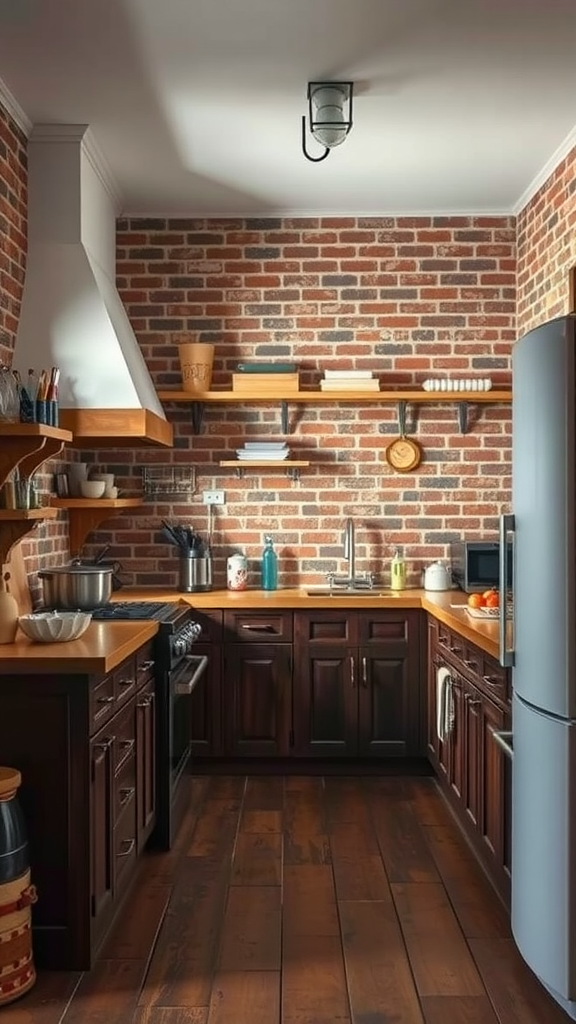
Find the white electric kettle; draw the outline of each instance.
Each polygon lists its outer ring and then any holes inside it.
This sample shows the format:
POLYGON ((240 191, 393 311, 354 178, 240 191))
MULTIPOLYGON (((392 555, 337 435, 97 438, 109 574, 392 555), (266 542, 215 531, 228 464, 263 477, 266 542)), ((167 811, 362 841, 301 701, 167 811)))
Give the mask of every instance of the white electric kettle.
POLYGON ((424 589, 428 591, 446 591, 451 589, 451 575, 449 570, 444 563, 438 560, 426 567, 424 573, 424 589))

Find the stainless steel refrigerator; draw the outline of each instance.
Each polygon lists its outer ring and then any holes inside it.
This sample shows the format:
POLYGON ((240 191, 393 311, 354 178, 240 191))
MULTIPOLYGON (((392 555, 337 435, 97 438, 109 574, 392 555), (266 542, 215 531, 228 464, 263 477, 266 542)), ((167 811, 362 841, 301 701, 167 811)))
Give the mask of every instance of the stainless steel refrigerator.
MULTIPOLYGON (((513 665, 512 872, 512 927, 514 938, 526 962, 566 1012, 576 1020, 576 317, 567 314, 533 330, 516 343, 512 356, 513 410, 512 486, 513 514, 501 523, 502 542, 513 528, 513 599, 512 622, 501 621, 501 661, 513 665)), ((501 588, 506 589, 503 542, 501 546, 501 588)))

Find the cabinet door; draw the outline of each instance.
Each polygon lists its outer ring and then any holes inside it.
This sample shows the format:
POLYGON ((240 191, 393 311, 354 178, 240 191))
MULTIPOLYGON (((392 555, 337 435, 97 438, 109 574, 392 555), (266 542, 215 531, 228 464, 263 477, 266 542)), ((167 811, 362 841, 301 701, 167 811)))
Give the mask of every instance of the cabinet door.
POLYGON ((358 690, 359 708, 358 753, 362 755, 381 756, 409 756, 417 753, 418 730, 411 713, 411 685, 418 685, 410 677, 408 661, 404 653, 394 657, 386 646, 380 649, 361 648, 358 653, 358 690))
POLYGON ((223 696, 225 753, 232 756, 286 756, 290 752, 292 701, 291 644, 249 644, 227 644, 224 654, 223 683, 223 696))
POLYGON ((481 812, 478 823, 478 828, 485 856, 499 872, 504 871, 506 856, 506 839, 505 824, 506 802, 506 756, 494 740, 493 733, 505 728, 505 710, 484 697, 481 701, 481 732, 479 738, 479 765, 481 796, 481 812))
POLYGON ((223 747, 221 709, 221 648, 219 644, 205 644, 200 642, 194 645, 193 655, 208 656, 208 666, 191 693, 191 731, 193 755, 205 757, 221 756, 223 747))
POLYGON ((452 689, 454 708, 454 720, 453 727, 448 736, 446 744, 447 750, 447 780, 451 790, 453 799, 461 805, 462 799, 462 792, 465 767, 465 735, 466 723, 464 709, 464 694, 462 681, 454 671, 452 677, 453 682, 452 689))
POLYGON ((137 848, 139 852, 146 844, 156 820, 156 726, 154 681, 150 680, 138 693, 136 697, 136 809, 137 835, 137 848))
POLYGON ((350 756, 358 753, 358 692, 360 668, 357 649, 338 644, 312 643, 298 648, 295 659, 294 706, 294 753, 300 756, 350 756))
POLYGON ((463 753, 464 768, 462 780, 462 802, 463 810, 468 819, 469 825, 476 829, 481 816, 481 779, 479 755, 481 748, 483 720, 482 711, 482 700, 476 690, 467 683, 463 683, 461 692, 462 698, 462 711, 464 731, 463 744, 463 753))
POLYGON ((91 769, 90 796, 90 858, 91 880, 91 913, 93 918, 98 919, 111 903, 113 892, 113 768, 112 755, 113 737, 99 733, 90 743, 91 769))

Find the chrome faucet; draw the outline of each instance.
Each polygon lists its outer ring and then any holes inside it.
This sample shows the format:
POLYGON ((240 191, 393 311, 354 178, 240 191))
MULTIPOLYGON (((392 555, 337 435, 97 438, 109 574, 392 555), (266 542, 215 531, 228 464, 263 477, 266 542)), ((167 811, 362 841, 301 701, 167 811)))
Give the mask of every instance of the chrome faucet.
POLYGON ((355 570, 355 528, 352 518, 348 518, 345 523, 344 538, 344 556, 348 561, 349 568, 348 573, 348 580, 350 585, 354 586, 356 573, 355 570))
POLYGON ((331 589, 344 588, 350 591, 365 589, 372 589, 373 583, 373 573, 367 573, 362 576, 356 576, 355 526, 352 518, 346 518, 343 541, 344 547, 344 557, 348 562, 348 574, 344 576, 339 576, 331 572, 326 575, 331 589))

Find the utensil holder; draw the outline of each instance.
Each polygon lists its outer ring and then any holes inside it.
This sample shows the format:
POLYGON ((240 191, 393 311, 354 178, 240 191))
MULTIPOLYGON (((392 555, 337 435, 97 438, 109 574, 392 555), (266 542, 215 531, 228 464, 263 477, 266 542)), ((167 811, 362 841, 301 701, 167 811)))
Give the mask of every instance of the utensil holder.
POLYGON ((179 564, 179 591, 188 593, 210 591, 212 587, 212 560, 210 555, 201 556, 195 551, 181 552, 179 564))

